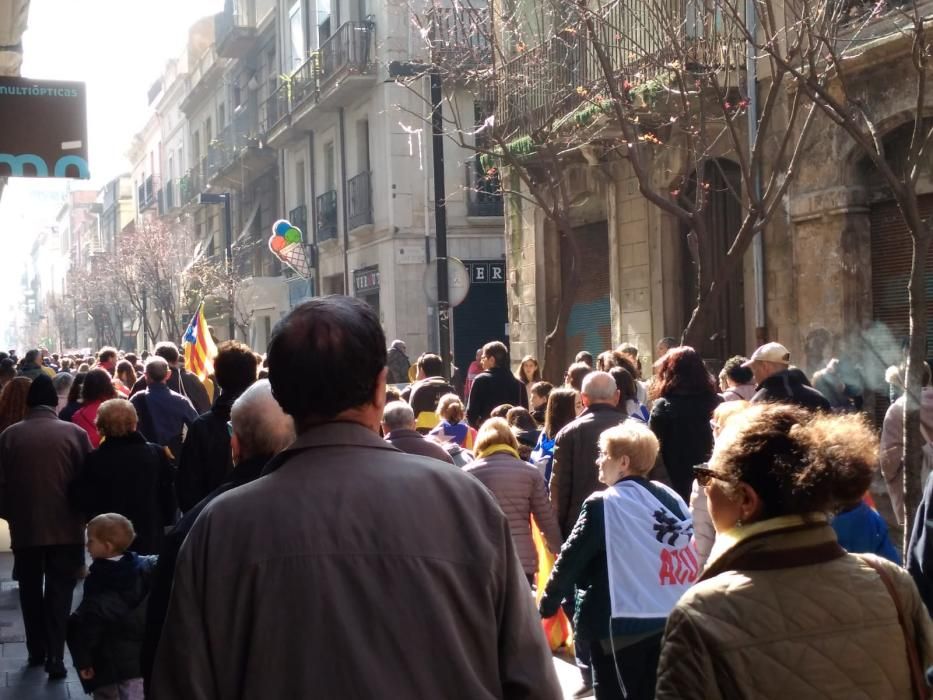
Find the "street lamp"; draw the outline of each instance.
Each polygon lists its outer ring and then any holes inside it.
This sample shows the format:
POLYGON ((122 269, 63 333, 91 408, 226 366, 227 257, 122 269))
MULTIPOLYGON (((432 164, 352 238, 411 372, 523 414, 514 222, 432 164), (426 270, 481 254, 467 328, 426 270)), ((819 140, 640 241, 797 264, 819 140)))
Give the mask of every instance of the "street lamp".
MULTIPOLYGON (((416 77, 428 72, 430 79, 431 118, 436 241, 438 327, 439 342, 439 353, 443 361, 445 379, 450 380, 450 307, 448 277, 446 199, 443 147, 442 77, 439 68, 436 64, 394 61, 389 64, 389 73, 391 78, 408 77, 416 77)), ((433 51, 436 19, 432 19, 429 38, 433 51)))
MULTIPOLYGON (((200 193, 198 199, 198 204, 223 204, 225 220, 224 224, 225 232, 225 271, 228 276, 233 274, 232 263, 232 232, 231 209, 231 192, 223 193, 200 193)), ((234 318, 235 300, 231 293, 231 298, 229 299, 230 309, 228 321, 229 340, 235 340, 235 322, 234 318)), ((233 290, 233 284, 229 288, 233 290)))

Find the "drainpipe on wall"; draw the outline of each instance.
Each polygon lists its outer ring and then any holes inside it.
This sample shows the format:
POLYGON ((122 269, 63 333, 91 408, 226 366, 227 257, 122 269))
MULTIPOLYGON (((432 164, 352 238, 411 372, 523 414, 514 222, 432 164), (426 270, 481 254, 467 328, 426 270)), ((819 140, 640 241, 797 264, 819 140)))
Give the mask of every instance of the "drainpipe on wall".
MULTIPOLYGON (((763 249, 762 232, 755 234, 752 244, 754 277, 755 311, 755 326, 756 346, 764 343, 767 335, 765 302, 763 249)), ((748 139, 750 155, 757 139, 758 131, 758 102, 757 65, 753 42, 749 41, 746 45, 747 89, 749 104, 747 113, 748 119, 748 139)), ((757 20, 755 0, 746 0, 745 6, 746 20, 749 33, 753 37, 757 35, 757 20)), ((760 172, 756 170, 752 175, 756 195, 756 199, 760 198, 761 189, 760 172)))
POLYGON ((351 288, 351 280, 349 274, 349 242, 347 185, 346 170, 345 125, 345 112, 342 106, 339 111, 340 168, 341 182, 340 181, 344 251, 345 294, 349 296, 353 296, 351 288))
POLYGON ((306 240, 310 240, 313 246, 314 264, 314 281, 309 292, 312 297, 320 295, 321 286, 319 244, 317 226, 317 213, 315 177, 316 173, 315 158, 315 146, 314 133, 312 129, 309 133, 309 176, 310 192, 309 211, 310 215, 306 233, 306 240))

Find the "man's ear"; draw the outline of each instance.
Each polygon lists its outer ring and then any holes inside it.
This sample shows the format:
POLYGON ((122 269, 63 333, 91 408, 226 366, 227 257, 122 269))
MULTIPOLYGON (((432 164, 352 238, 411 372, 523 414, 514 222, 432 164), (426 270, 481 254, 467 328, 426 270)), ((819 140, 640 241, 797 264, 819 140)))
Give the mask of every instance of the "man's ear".
POLYGON ((375 383, 374 393, 372 397, 372 403, 379 411, 380 415, 381 415, 386 403, 386 392, 388 368, 386 365, 380 372, 375 383))
POLYGON ((231 437, 230 442, 232 459, 235 465, 239 460, 241 447, 238 436, 235 432, 231 437))
POLYGON ((164 382, 166 382, 171 378, 172 374, 173 373, 171 368, 169 368, 165 377, 164 382))

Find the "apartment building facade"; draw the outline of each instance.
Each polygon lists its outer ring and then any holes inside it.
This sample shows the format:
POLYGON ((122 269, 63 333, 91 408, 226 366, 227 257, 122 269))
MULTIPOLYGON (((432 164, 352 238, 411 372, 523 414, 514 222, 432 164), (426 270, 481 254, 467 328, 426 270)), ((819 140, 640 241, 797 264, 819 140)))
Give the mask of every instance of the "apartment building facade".
MULTIPOLYGON (((283 213, 305 233, 315 263, 311 291, 316 294, 346 293, 363 299, 378 311, 388 337, 405 340, 413 356, 436 346, 436 313, 425 292, 425 280, 432 275, 435 244, 431 139, 426 107, 428 97, 421 83, 403 87, 390 77, 388 67, 394 62, 425 61, 428 56, 417 27, 419 8, 406 2, 278 0, 278 11, 283 79, 261 109, 265 140, 281 152, 283 213)), ((464 303, 453 312, 453 346, 458 364, 470 361, 478 343, 495 338, 507 339, 501 201, 496 195, 480 205, 468 195, 476 165, 472 152, 446 139, 443 155, 447 197, 448 253, 478 275, 464 303)), ((472 125, 476 104, 450 99, 443 108, 464 110, 463 118, 472 125)), ((300 296, 298 279, 290 281, 290 297, 300 296)))

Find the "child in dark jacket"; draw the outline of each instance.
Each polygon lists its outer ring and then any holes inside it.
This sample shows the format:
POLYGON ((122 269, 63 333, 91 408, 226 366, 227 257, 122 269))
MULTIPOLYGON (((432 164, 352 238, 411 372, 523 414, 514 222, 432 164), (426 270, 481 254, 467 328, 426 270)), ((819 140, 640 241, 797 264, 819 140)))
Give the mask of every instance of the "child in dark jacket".
POLYGON ((85 580, 83 600, 68 622, 68 645, 85 691, 93 694, 94 700, 142 700, 144 696, 140 665, 140 657, 145 625, 145 613, 151 573, 157 560, 156 556, 141 556, 126 550, 135 537, 132 523, 122 515, 107 512, 92 519, 87 528, 87 549, 94 561, 85 580))

